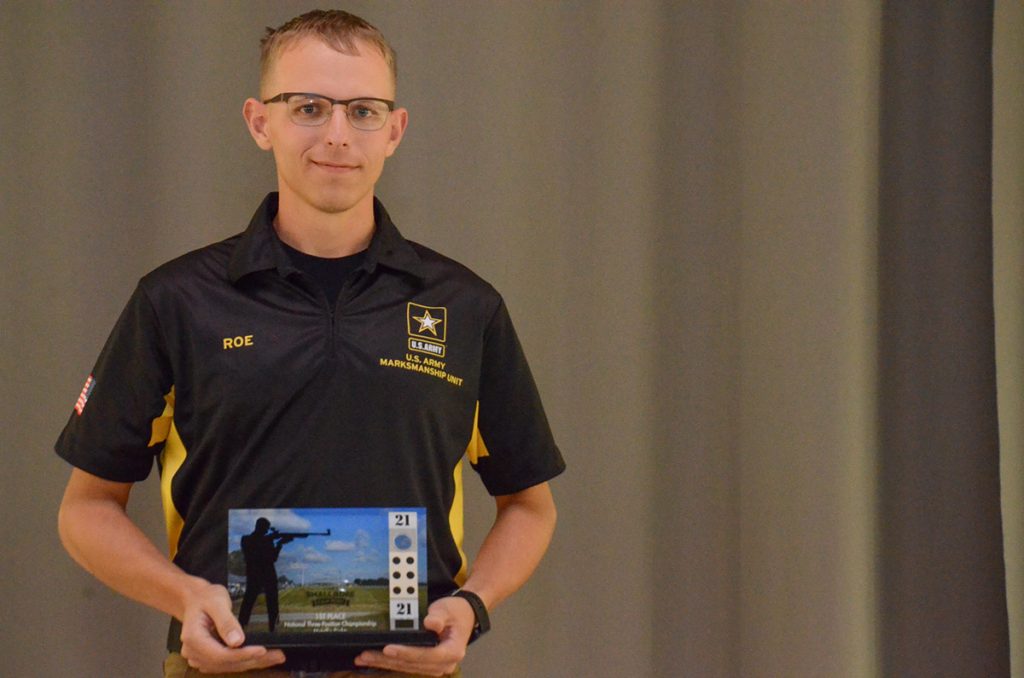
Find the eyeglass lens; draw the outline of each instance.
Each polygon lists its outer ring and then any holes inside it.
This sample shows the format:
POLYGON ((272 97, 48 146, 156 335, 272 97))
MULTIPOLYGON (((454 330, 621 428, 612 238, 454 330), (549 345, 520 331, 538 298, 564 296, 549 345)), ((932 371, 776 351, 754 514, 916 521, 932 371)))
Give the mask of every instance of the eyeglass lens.
MULTIPOLYGON (((292 121, 298 125, 309 126, 317 126, 325 124, 331 117, 333 110, 333 103, 325 98, 304 96, 293 96, 288 99, 287 106, 292 121)), ((380 129, 385 123, 389 110, 388 105, 384 102, 372 100, 355 100, 344 106, 346 115, 350 123, 354 128, 366 131, 372 131, 380 129)))

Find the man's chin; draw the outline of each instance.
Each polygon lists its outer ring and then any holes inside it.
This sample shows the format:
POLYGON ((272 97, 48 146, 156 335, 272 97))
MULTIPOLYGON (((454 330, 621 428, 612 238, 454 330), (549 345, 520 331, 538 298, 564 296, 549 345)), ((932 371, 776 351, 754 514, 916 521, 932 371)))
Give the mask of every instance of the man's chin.
POLYGON ((298 191, 281 189, 283 200, 287 191, 287 202, 294 202, 298 208, 302 204, 306 207, 299 209, 311 209, 325 215, 337 215, 347 213, 359 208, 363 203, 368 201, 372 204, 373 191, 354 191, 351 187, 319 186, 314 190, 298 191))
POLYGON ((314 199, 309 201, 310 206, 322 213, 334 215, 349 212, 358 206, 363 200, 365 196, 355 199, 350 196, 341 196, 323 195, 318 196, 314 199))
POLYGON ((320 212, 327 214, 338 214, 345 213, 357 208, 366 201, 372 201, 372 190, 367 192, 355 192, 348 186, 344 187, 324 187, 313 195, 309 196, 309 203, 320 212), (336 188, 342 190, 330 190, 336 188))

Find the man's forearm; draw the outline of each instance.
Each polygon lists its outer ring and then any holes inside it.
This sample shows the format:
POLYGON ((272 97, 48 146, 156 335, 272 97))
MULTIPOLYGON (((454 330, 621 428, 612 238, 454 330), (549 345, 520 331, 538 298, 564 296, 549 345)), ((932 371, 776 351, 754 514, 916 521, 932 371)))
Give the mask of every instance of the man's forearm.
POLYGON ((131 485, 107 482, 75 469, 69 482, 59 513, 59 530, 62 542, 69 553, 80 565, 108 586, 121 594, 181 619, 188 595, 209 584, 203 580, 189 575, 168 560, 124 512, 131 485))
POLYGON ((236 672, 266 668, 285 661, 283 652, 259 646, 243 646, 244 632, 233 615, 230 598, 225 588, 188 574, 173 564, 139 529, 125 512, 131 484, 109 482, 75 468, 67 486, 59 515, 59 532, 66 549, 80 565, 104 583, 121 594, 178 618, 182 622, 181 653, 190 665, 206 673, 236 672))
POLYGON ((479 551, 464 587, 480 596, 489 610, 493 609, 522 586, 533 573, 549 546, 556 522, 557 513, 548 483, 543 483, 521 492, 496 498, 497 512, 495 521, 479 551))

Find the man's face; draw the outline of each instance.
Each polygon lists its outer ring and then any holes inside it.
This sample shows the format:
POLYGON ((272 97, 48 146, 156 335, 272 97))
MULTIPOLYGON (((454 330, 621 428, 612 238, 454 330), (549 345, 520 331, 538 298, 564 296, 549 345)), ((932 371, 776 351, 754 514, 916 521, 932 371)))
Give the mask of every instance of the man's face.
MULTIPOLYGON (((274 154, 282 203, 288 201, 303 210, 310 208, 322 213, 335 214, 372 204, 373 188, 383 169, 384 162, 397 148, 407 123, 407 113, 403 108, 392 111, 382 129, 374 131, 356 130, 349 123, 343 106, 334 105, 332 117, 323 126, 305 127, 291 121, 286 103, 263 104, 253 99, 246 101, 244 113, 251 132, 258 145, 274 154)), ((359 55, 341 54, 317 38, 302 38, 287 46, 278 56, 262 86, 261 98, 266 99, 283 92, 314 93, 341 100, 369 97, 394 99, 394 84, 387 64, 377 48, 358 42, 359 55)))

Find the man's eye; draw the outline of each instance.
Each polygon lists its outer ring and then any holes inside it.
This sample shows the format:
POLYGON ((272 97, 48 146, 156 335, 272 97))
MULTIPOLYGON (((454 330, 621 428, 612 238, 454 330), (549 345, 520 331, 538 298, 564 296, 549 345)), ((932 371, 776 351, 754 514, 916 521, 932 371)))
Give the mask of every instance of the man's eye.
POLYGON ((363 105, 358 105, 353 107, 351 113, 354 117, 363 118, 370 118, 377 114, 373 109, 363 105))
POLYGON ((322 117, 326 108, 322 103, 315 101, 304 101, 306 102, 297 103, 293 108, 293 113, 301 117, 312 118, 322 117))

